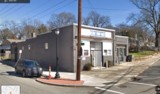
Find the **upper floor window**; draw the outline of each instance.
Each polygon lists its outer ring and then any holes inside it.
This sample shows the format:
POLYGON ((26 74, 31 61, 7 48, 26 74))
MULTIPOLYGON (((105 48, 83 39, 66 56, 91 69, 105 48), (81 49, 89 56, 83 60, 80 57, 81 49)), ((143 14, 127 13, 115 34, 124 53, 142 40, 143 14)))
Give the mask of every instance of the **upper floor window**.
POLYGON ((47 51, 48 47, 48 43, 45 43, 45 48, 47 51))

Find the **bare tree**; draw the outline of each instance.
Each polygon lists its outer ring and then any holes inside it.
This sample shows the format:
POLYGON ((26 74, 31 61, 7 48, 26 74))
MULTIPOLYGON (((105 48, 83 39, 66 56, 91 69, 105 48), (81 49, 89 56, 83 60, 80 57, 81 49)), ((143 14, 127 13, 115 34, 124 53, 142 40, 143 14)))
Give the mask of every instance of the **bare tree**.
POLYGON ((37 20, 33 20, 33 21, 25 19, 26 20, 23 20, 21 24, 21 28, 18 30, 20 31, 19 34, 20 37, 29 38, 33 37, 31 36, 33 32, 34 33, 37 35, 42 33, 47 32, 47 28, 41 21, 37 20))
POLYGON ((48 31, 47 27, 43 24, 42 24, 37 28, 38 30, 38 34, 40 34, 44 33, 48 31))
POLYGON ((1 34, 0 36, 2 40, 9 38, 13 38, 24 39, 33 37, 31 35, 31 33, 36 33, 37 35, 48 31, 47 26, 41 22, 42 21, 37 20, 23 19, 25 20, 21 21, 21 23, 18 23, 14 21, 6 21, 1 24, 0 34, 1 34), (14 37, 11 37, 12 36, 14 37))
POLYGON ((107 16, 105 16, 101 15, 95 11, 91 11, 86 18, 83 18, 83 24, 88 25, 94 26, 97 27, 103 27, 104 28, 112 26, 111 25, 110 18, 107 16))
POLYGON ((17 34, 16 35, 18 39, 25 39, 25 33, 23 28, 22 25, 19 25, 18 27, 17 34))
POLYGON ((2 28, 5 29, 6 29, 6 28, 16 36, 18 29, 18 24, 14 21, 6 21, 2 23, 2 28))
POLYGON ((32 36, 30 35, 34 32, 36 32, 36 26, 35 28, 32 22, 32 21, 26 19, 22 21, 21 24, 23 31, 22 31, 24 35, 24 38, 31 38, 32 36))
POLYGON ((14 38, 14 34, 7 28, 5 28, 1 30, 0 33, 0 38, 2 41, 7 39, 10 38, 14 38))
POLYGON ((129 32, 130 30, 130 26, 124 23, 120 23, 122 24, 118 24, 116 27, 116 33, 115 31, 116 35, 126 36, 131 37, 133 36, 130 36, 129 32))
POLYGON ((147 29, 142 25, 138 24, 128 25, 123 23, 116 26, 117 27, 116 30, 116 34, 124 36, 128 36, 129 38, 130 47, 132 48, 133 46, 136 47, 136 51, 140 51, 140 48, 147 47, 147 45, 148 45, 150 41, 152 41, 151 37, 147 31, 146 33, 147 29))
MULTIPOLYGON (((130 0, 136 7, 140 9, 139 21, 143 22, 145 24, 150 27, 155 34, 155 47, 158 47, 158 49, 160 45, 159 44, 160 40, 159 42, 160 32, 160 0, 130 0)), ((160 50, 159 48, 158 50, 160 50)))
POLYGON ((83 24, 85 25, 89 25, 90 23, 90 17, 88 16, 85 18, 83 18, 83 24))
POLYGON ((53 14, 49 20, 48 22, 49 26, 49 28, 51 31, 54 27, 55 28, 67 25, 71 24, 75 22, 76 22, 75 16, 71 13, 69 12, 64 12, 57 14, 53 14))
POLYGON ((32 24, 33 27, 34 25, 35 30, 34 31, 37 35, 40 34, 44 33, 48 31, 47 26, 40 21, 38 20, 34 20, 32 24))

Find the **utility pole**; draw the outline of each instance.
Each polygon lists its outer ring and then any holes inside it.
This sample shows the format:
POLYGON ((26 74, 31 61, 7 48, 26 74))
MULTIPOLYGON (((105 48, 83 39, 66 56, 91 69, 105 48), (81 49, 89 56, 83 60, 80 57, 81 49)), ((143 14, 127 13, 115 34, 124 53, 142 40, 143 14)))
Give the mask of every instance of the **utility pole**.
POLYGON ((77 71, 76 76, 76 80, 80 80, 81 76, 81 57, 80 53, 81 41, 81 28, 82 14, 82 0, 78 0, 78 36, 77 43, 78 41, 77 46, 77 69, 76 73, 77 71))

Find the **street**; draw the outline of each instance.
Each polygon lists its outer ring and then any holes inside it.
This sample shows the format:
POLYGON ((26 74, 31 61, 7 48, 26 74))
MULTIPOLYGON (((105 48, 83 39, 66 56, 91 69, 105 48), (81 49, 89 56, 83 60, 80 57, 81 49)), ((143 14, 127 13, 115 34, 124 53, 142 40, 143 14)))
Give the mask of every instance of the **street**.
POLYGON ((115 85, 115 83, 106 83, 106 86, 102 87, 72 87, 54 86, 48 85, 40 83, 35 81, 36 78, 24 78, 19 75, 16 75, 14 71, 14 68, 10 67, 11 66, 4 65, 0 63, 0 85, 19 85, 21 89, 21 94, 155 94, 155 86, 158 84, 160 84, 160 61, 158 61, 138 76, 141 79, 137 81, 133 81, 125 83, 119 85, 115 85))
POLYGON ((35 78, 23 78, 19 76, 15 75, 14 70, 13 68, 5 65, 2 65, 0 62, 0 86, 3 85, 20 85, 21 89, 21 94, 76 94, 74 93, 79 94, 90 94, 88 93, 94 90, 94 88, 93 88, 87 87, 89 88, 81 87, 66 87, 54 86, 42 84, 38 82, 35 81, 35 78))

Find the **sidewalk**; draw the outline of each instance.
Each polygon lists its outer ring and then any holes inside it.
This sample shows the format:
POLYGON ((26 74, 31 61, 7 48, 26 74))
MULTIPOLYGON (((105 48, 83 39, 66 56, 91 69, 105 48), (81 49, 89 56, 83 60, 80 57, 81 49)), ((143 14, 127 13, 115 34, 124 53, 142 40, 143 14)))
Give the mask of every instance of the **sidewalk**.
MULTIPOLYGON (((51 72, 51 76, 54 77, 50 80, 46 79, 44 81, 44 78, 38 78, 37 81, 48 84, 56 85, 65 86, 105 86, 102 84, 108 82, 107 80, 99 78, 86 75, 83 75, 82 73, 81 77, 81 81, 77 81, 75 80, 76 78, 76 73, 71 73, 59 72, 59 73, 61 77, 61 79, 54 79, 55 73, 56 72, 51 72), (65 83, 62 83, 63 82, 65 83)), ((48 71, 44 71, 43 74, 44 77, 48 76, 49 72, 48 74, 48 71)))
MULTIPOLYGON (((109 68, 98 69, 94 69, 90 71, 82 71, 81 74, 81 81, 76 81, 76 73, 73 73, 59 72, 61 77, 61 79, 54 79, 49 80, 45 78, 43 78, 49 75, 48 71, 44 71, 43 74, 44 77, 36 79, 38 81, 42 83, 55 85, 68 86, 104 86, 108 85, 108 86, 112 85, 116 85, 121 84, 127 82, 131 80, 131 77, 135 77, 137 76, 145 70, 150 66, 160 59, 160 54, 155 54, 157 55, 149 56, 147 59, 139 61, 127 62, 117 65, 114 66, 109 68)), ((52 77, 56 76, 55 75, 55 72, 51 72, 52 77)))

